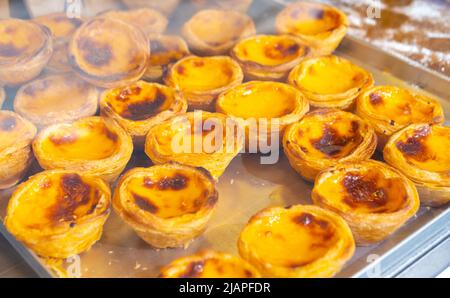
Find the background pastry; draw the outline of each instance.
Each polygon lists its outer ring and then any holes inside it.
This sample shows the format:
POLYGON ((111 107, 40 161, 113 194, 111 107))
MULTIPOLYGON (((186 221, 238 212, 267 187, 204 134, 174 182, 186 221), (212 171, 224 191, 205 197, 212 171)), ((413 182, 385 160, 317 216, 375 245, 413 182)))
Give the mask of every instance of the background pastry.
POLYGON ((181 0, 150 0, 152 1, 144 0, 121 0, 124 4, 130 8, 134 9, 137 8, 146 8, 146 7, 158 10, 166 15, 170 15, 177 7, 180 1, 181 0))

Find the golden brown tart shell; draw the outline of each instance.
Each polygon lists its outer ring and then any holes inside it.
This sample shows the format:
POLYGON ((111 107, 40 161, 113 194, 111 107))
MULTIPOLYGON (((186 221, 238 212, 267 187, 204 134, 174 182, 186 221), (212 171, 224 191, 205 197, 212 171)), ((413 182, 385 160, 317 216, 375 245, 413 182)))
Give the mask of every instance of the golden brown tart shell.
POLYGON ((74 33, 69 46, 69 61, 73 69, 80 77, 94 85, 105 88, 111 88, 126 85, 138 80, 145 72, 150 54, 148 39, 141 30, 132 25, 121 20, 103 17, 99 17, 86 22, 74 33))
POLYGON ((158 248, 177 247, 187 247, 192 240, 203 232, 215 208, 218 198, 218 194, 215 188, 215 182, 209 173, 201 168, 196 168, 173 163, 153 166, 149 168, 136 168, 129 171, 121 178, 114 194, 113 205, 115 210, 124 221, 133 228, 142 239, 154 247, 158 248))
POLYGON ((319 108, 336 108, 346 110, 352 110, 357 97, 366 89, 374 86, 374 80, 371 74, 367 71, 346 59, 336 56, 326 56, 324 57, 312 58, 303 61, 292 70, 288 79, 289 83, 299 89, 308 99, 312 107, 319 108))
POLYGON ((52 39, 50 30, 46 27, 30 21, 15 19, 4 19, 0 21, 0 84, 11 85, 18 85, 31 80, 39 75, 52 56, 52 39))
POLYGON ((110 212, 111 193, 108 185, 100 179, 71 171, 56 170, 42 172, 31 177, 17 188, 10 199, 5 220, 5 226, 9 232, 40 256, 55 258, 66 258, 87 251, 101 236, 104 224, 110 212))
POLYGON ((99 177, 108 182, 115 180, 125 167, 129 160, 133 151, 133 145, 131 137, 113 120, 106 118, 96 116, 90 117, 82 118, 71 123, 62 123, 49 126, 40 131, 33 143, 33 148, 36 158, 43 169, 61 169, 77 171, 81 172, 85 174, 99 177))
POLYGON ((347 32, 348 26, 348 20, 346 16, 343 12, 336 8, 325 4, 300 1, 289 4, 277 16, 275 26, 279 34, 289 34, 294 35, 301 39, 303 43, 311 48, 313 56, 329 55, 337 48, 347 32))
POLYGON ((370 160, 353 163, 343 163, 322 171, 316 179, 312 193, 312 201, 317 205, 335 212, 344 218, 349 225, 358 245, 369 245, 383 240, 393 233, 417 212, 420 203, 416 188, 412 182, 392 167, 380 162, 370 160))
POLYGON ((239 12, 228 10, 205 9, 198 12, 188 21, 184 25, 182 29, 182 35, 189 45, 190 49, 195 53, 199 55, 210 55, 210 56, 227 54, 237 41, 241 39, 255 34, 256 30, 252 19, 248 16, 239 12))
POLYGON ((202 167, 209 171, 216 180, 221 176, 233 158, 242 150, 243 144, 243 140, 234 131, 243 131, 242 125, 238 122, 220 113, 199 112, 191 112, 181 115, 173 117, 151 128, 147 136, 145 147, 145 152, 154 164, 161 164, 172 161, 197 167, 202 167))
POLYGON ((234 46, 231 52, 231 56, 239 63, 245 74, 246 80, 285 80, 289 72, 304 59, 308 56, 310 50, 302 44, 298 38, 288 35, 257 35, 243 39, 234 46))
POLYGON ((150 1, 146 0, 121 0, 125 5, 132 9, 143 8, 151 8, 159 11, 165 14, 166 15, 170 15, 177 7, 180 1, 181 0, 152 0, 150 1))
POLYGON ((99 94, 96 87, 76 77, 74 78, 72 74, 63 74, 61 75, 55 75, 47 76, 41 79, 37 79, 22 86, 17 93, 14 102, 14 110, 18 113, 32 122, 38 127, 42 127, 63 122, 69 122, 81 118, 94 115, 97 111, 99 94))
POLYGON ((120 125, 132 136, 136 148, 142 148, 145 142, 146 136, 151 127, 162 122, 175 115, 186 112, 187 108, 187 103, 180 93, 169 87, 155 83, 148 83, 143 81, 139 81, 125 87, 106 90, 103 94, 100 101, 101 115, 114 119, 120 125))
POLYGON ((204 57, 190 56, 180 60, 173 65, 165 78, 165 83, 169 86, 181 91, 188 102, 190 110, 200 109, 208 111, 214 111, 215 107, 215 100, 219 94, 243 82, 243 73, 238 63, 229 57, 225 56, 204 57))
POLYGON ((354 240, 350 229, 345 221, 335 213, 319 207, 310 205, 297 205, 286 208, 278 207, 266 208, 252 217, 242 231, 238 241, 238 249, 241 256, 251 264, 265 277, 291 277, 295 278, 316 277, 331 277, 340 271, 342 267, 353 255, 355 248, 354 240))
POLYGON ((32 123, 13 112, 1 110, 0 113, 0 189, 5 189, 13 186, 19 182, 23 177, 28 169, 33 159, 33 155, 31 147, 32 141, 36 134, 37 129, 32 123))
POLYGON ((428 123, 439 124, 444 122, 444 117, 443 110, 438 101, 429 97, 403 88, 391 86, 375 86, 364 91, 357 100, 356 109, 356 113, 374 127, 378 137, 378 149, 381 151, 388 140, 394 133, 413 123, 428 123))
POLYGON ((187 257, 183 257, 175 260, 161 269, 160 277, 165 278, 256 278, 260 277, 259 272, 251 265, 242 259, 238 257, 229 254, 207 250, 187 257))
POLYGON ((332 166, 339 162, 354 162, 369 159, 373 154, 376 148, 376 135, 373 129, 363 120, 357 116, 348 112, 332 109, 320 109, 309 113, 302 120, 287 127, 283 137, 283 147, 290 164, 302 177, 313 182, 320 171, 332 166))
POLYGON ((390 138, 383 151, 386 162, 396 168, 415 183, 420 196, 422 204, 436 207, 444 205, 450 202, 450 128, 447 126, 423 124, 413 124, 396 133, 390 138))

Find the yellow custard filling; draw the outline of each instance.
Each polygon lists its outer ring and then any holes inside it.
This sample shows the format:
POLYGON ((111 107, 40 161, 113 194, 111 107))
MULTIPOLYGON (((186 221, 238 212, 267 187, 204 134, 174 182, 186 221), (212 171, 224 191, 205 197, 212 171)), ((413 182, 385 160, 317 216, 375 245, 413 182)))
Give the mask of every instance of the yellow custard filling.
POLYGON ((82 24, 82 20, 78 18, 70 18, 64 13, 56 13, 52 14, 41 16, 32 20, 49 28, 52 33, 53 37, 58 39, 61 38, 66 38, 72 35, 78 27, 82 24))
POLYGON ((98 160, 107 158, 113 155, 119 150, 120 142, 118 134, 110 129, 104 122, 100 121, 76 122, 72 124, 55 126, 56 129, 50 131, 40 145, 43 152, 54 159, 59 160, 98 160))
POLYGON ((47 40, 42 27, 32 22, 15 19, 5 19, 0 21, 0 64, 9 62, 26 57, 32 57, 38 53, 46 44, 47 40))
POLYGON ((423 126, 417 129, 412 129, 404 131, 396 140, 395 143, 396 150, 400 152, 407 161, 420 169, 433 172, 440 172, 450 177, 450 128, 445 126, 434 125, 430 126, 423 126))
POLYGON ((266 66, 275 66, 284 64, 292 61, 305 54, 305 49, 295 38, 287 36, 265 35, 261 35, 249 38, 248 38, 238 43, 233 50, 235 56, 242 61, 252 62, 266 66))
POLYGON ((126 87, 113 89, 108 91, 105 99, 107 106, 113 110, 118 115, 128 120, 137 121, 145 120, 154 116, 163 111, 169 109, 175 98, 175 91, 172 89, 161 85, 151 84, 141 81, 126 87))
POLYGON ((369 112, 374 115, 373 118, 384 118, 393 124, 390 125, 398 125, 405 126, 412 123, 432 123, 439 119, 437 118, 443 118, 442 113, 442 109, 438 103, 434 100, 418 94, 415 94, 405 89, 391 86, 378 86, 368 90, 362 96, 361 100, 363 101, 364 107, 369 112))
POLYGON ((27 121, 20 117, 16 114, 12 112, 6 111, 0 111, 0 155, 5 151, 18 145, 19 142, 23 142, 28 145, 34 137, 36 133, 36 128, 27 121))
POLYGON ((239 67, 231 62, 231 60, 224 57, 216 56, 218 57, 189 57, 179 61, 174 66, 171 73, 173 82, 183 91, 204 91, 213 90, 227 86, 234 81, 235 73, 235 67, 239 67))
POLYGON ((251 246, 252 253, 267 264, 284 267, 291 268, 301 267, 310 264, 326 255, 329 250, 338 242, 339 234, 334 224, 326 218, 308 211, 304 211, 279 208, 273 208, 266 214, 259 214, 252 218, 241 234, 240 238, 245 240, 247 245, 251 246))
POLYGON ((150 50, 151 48, 150 65, 155 66, 167 65, 175 62, 188 55, 189 54, 189 50, 184 40, 178 36, 164 35, 162 36, 156 36, 150 38, 150 50))
POLYGON ((128 179, 126 191, 137 207, 158 217, 166 219, 177 217, 188 214, 193 214, 204 208, 210 203, 208 200, 211 194, 210 188, 211 186, 210 182, 205 180, 205 177, 188 170, 180 168, 174 169, 159 167, 152 167, 144 173, 128 179))
POLYGON ((301 89, 318 94, 329 95, 343 93, 356 88, 356 89, 361 88, 366 84, 368 76, 366 71, 347 60, 336 56, 329 56, 303 61, 303 67, 299 66, 299 74, 292 79, 295 80, 295 84, 301 89))
POLYGON ((298 91, 295 89, 285 84, 274 82, 263 82, 253 81, 238 86, 224 93, 219 99, 217 104, 221 111, 226 114, 245 119, 252 118, 277 118, 292 113, 298 106, 298 91))

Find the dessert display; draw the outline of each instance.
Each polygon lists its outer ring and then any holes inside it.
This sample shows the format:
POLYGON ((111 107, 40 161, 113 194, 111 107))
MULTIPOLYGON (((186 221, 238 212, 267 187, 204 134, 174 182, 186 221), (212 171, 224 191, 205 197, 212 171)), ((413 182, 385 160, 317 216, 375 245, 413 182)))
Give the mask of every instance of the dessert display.
POLYGON ((110 213, 111 192, 108 185, 101 179, 75 172, 65 170, 43 171, 31 177, 17 188, 10 199, 7 210, 7 214, 4 223, 8 231, 41 257, 66 258, 87 251, 93 244, 99 240, 102 234, 104 224, 110 213))
POLYGON ((145 145, 145 152, 154 164, 161 164, 172 161, 196 167, 202 167, 209 171, 215 180, 221 176, 231 161, 241 150, 243 146, 243 140, 238 135, 234 133, 236 129, 242 130, 241 123, 225 116, 225 114, 204 112, 190 112, 186 114, 173 117, 159 124, 152 127, 148 133, 145 145))
POLYGON ((229 89, 242 83, 243 79, 243 73, 238 63, 229 57, 225 56, 204 57, 190 56, 180 60, 173 65, 169 71, 165 79, 165 83, 169 86, 181 91, 187 100, 191 110, 198 109, 213 111, 216 98, 221 93, 229 89))
POLYGON ((249 262, 265 277, 294 277, 298 278, 315 277, 331 277, 340 271, 343 266, 353 255, 355 248, 355 243, 350 228, 342 218, 333 212, 316 206, 296 205, 287 208, 279 207, 272 207, 264 209, 253 216, 241 232, 238 242, 238 247, 241 257, 249 262))
POLYGON ((299 39, 293 36, 285 35, 255 35, 242 40, 235 45, 230 54, 240 65, 244 72, 247 80, 284 80, 292 68, 293 68, 309 55, 309 48, 302 45, 299 39))
POLYGON ((450 127, 423 123, 410 125, 400 131, 395 133, 389 140, 384 148, 383 154, 386 162, 396 168, 415 183, 420 196, 421 204, 438 207, 447 204, 450 200, 450 127))
POLYGON ((99 94, 96 87, 70 74, 63 74, 59 75, 53 75, 47 76, 41 79, 37 79, 26 84, 21 87, 16 94, 14 101, 14 110, 21 115, 32 122, 38 127, 42 127, 62 122, 70 122, 80 118, 94 115, 97 111, 99 94))
POLYGON ((346 59, 336 56, 325 56, 325 57, 311 58, 303 61, 294 68, 289 75, 289 83, 299 89, 307 97, 310 102, 311 106, 318 108, 335 108, 347 110, 351 110, 354 106, 356 98, 366 89, 374 85, 374 80, 370 73, 346 59))
POLYGON ((15 185, 23 178, 33 159, 33 155, 31 147, 31 143, 36 134, 36 127, 30 122, 14 112, 2 110, 0 112, 0 189, 6 189, 15 185))
POLYGON ((299 121, 309 110, 309 104, 305 97, 296 89, 289 85, 277 82, 251 81, 232 88, 220 95, 216 103, 216 111, 223 113, 228 116, 245 120, 247 140, 247 149, 250 143, 254 145, 261 143, 260 137, 265 142, 270 141, 273 134, 282 137, 284 129, 289 125, 299 121), (267 123, 260 123, 260 119, 264 119, 267 123), (271 122, 276 120, 276 124, 271 122))
POLYGON ((130 136, 117 124, 112 120, 106 118, 94 116, 90 117, 82 118, 71 123, 60 123, 49 126, 40 131, 33 143, 33 149, 35 156, 42 168, 49 170, 52 169, 62 169, 76 171, 101 178, 108 182, 112 182, 123 171, 131 156, 133 149, 133 144, 130 136))
POLYGON ((0 84, 5 85, 18 85, 31 80, 39 75, 50 59, 53 51, 51 34, 48 28, 33 22, 17 19, 0 19, 0 84))
POLYGON ((136 148, 142 148, 145 142, 146 136, 150 128, 164 121, 173 116, 186 112, 187 108, 187 103, 180 93, 169 87, 155 83, 148 83, 143 81, 139 81, 131 85, 124 87, 106 90, 101 97, 100 104, 101 114, 114 120, 125 129, 126 132, 133 138, 136 148))
POLYGON ((344 218, 350 227, 358 245, 368 245, 381 241, 394 232, 417 212, 420 204, 419 198, 414 184, 397 170, 381 162, 370 160, 352 163, 342 163, 321 172, 316 179, 311 196, 314 204, 335 212, 344 218))
POLYGON ((105 88, 111 88, 126 85, 138 80, 145 72, 150 54, 148 40, 142 31, 130 24, 116 19, 102 17, 93 19, 84 23, 74 34, 69 45, 69 61, 73 70, 83 79, 94 85, 105 88))
POLYGON ((75 31, 84 21, 80 18, 69 18, 66 13, 54 13, 45 15, 34 18, 33 21, 47 27, 50 31, 52 35, 53 45, 53 54, 46 67, 47 70, 54 73, 65 72, 69 72, 71 69, 67 56, 68 50, 68 45, 71 37, 75 31))
POLYGON ((255 268, 241 258, 228 254, 207 250, 209 251, 203 251, 194 255, 177 259, 172 262, 161 269, 160 277, 165 278, 257 278, 261 276, 255 268))
POLYGON ((171 66, 174 63, 190 54, 189 49, 185 41, 181 37, 174 35, 154 35, 149 38, 150 44, 150 50, 151 54, 148 67, 143 77, 146 80, 160 82, 171 66))
POLYGON ((444 116, 442 107, 438 101, 422 94, 416 93, 410 90, 393 86, 376 86, 366 90, 359 96, 356 106, 356 114, 365 119, 376 131, 378 138, 378 149, 382 150, 389 138, 396 132, 413 123, 428 123, 439 124, 444 122, 444 116))
POLYGON ((195 14, 189 21, 185 23, 182 29, 182 33, 190 48, 195 53, 201 55, 220 55, 227 54, 229 50, 233 47, 235 43, 241 39, 255 34, 256 31, 255 26, 251 18, 244 14, 236 11, 228 10, 223 10, 205 9, 195 14))
POLYGON ((172 163, 168 163, 161 165, 156 165, 149 168, 136 168, 129 171, 121 178, 114 194, 113 203, 114 209, 125 222, 132 227, 141 238, 155 248, 182 247, 187 247, 193 239, 203 232, 217 205, 218 194, 215 188, 215 181, 208 172, 203 169, 172 163))
POLYGON ((356 115, 344 111, 332 109, 320 109, 309 113, 300 121, 287 127, 283 139, 283 147, 290 164, 301 176, 307 180, 313 181, 319 172, 340 162, 355 162, 369 159, 373 154, 376 148, 377 139, 373 128, 367 123, 356 115))
POLYGON ((156 10, 149 8, 142 8, 138 9, 125 11, 114 10, 108 11, 101 15, 101 16, 123 21, 131 24, 135 26, 144 32, 148 36, 155 34, 160 34, 164 32, 168 24, 168 20, 163 14, 156 10))
POLYGON ((170 15, 177 7, 180 1, 181 0, 152 0, 150 1, 146 0, 121 0, 126 6, 132 9, 143 8, 151 8, 159 11, 165 14, 166 15, 170 15))
POLYGON ((287 5, 278 15, 276 19, 276 30, 281 34, 289 34, 294 35, 301 39, 302 43, 310 47, 314 56, 329 55, 337 48, 346 34, 348 27, 348 20, 345 14, 337 8, 321 3, 316 3, 299 1, 287 5))

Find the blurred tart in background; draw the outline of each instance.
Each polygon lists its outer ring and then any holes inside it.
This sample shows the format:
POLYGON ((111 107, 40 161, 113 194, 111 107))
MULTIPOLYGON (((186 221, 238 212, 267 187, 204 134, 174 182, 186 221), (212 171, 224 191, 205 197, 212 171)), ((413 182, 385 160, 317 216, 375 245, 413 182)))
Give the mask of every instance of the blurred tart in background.
POLYGON ((215 188, 215 182, 209 173, 201 168, 196 168, 173 163, 169 163, 146 168, 136 168, 129 171, 121 178, 114 194, 113 205, 116 212, 126 223, 130 225, 143 240, 156 248, 181 247, 187 247, 192 240, 203 232, 213 213, 218 199, 218 194, 215 188))
POLYGON ((6 99, 6 93, 3 87, 0 86, 0 109, 1 109, 3 104, 6 99))
POLYGON ((242 40, 235 45, 231 52, 231 56, 239 63, 245 74, 247 80, 283 80, 287 78, 288 73, 308 55, 309 49, 301 44, 300 40, 293 36, 285 35, 256 35, 242 40))
POLYGON ((346 59, 335 56, 325 56, 325 57, 311 58, 303 61, 292 70, 289 76, 289 83, 299 89, 307 97, 310 102, 311 106, 318 108, 335 108, 347 110, 353 109, 357 97, 368 88, 372 87, 374 84, 373 76, 367 71, 346 59))
POLYGON ((60 75, 52 75, 32 81, 22 86, 17 93, 14 102, 14 110, 18 113, 32 122, 38 127, 42 127, 63 122, 70 122, 80 118, 94 115, 97 111, 99 94, 96 87, 70 74, 62 74, 60 75))
POLYGON ((1 110, 0 113, 0 189, 5 189, 14 186, 23 178, 33 159, 31 144, 36 134, 37 129, 33 124, 19 115, 11 111, 1 110))
POLYGON ((208 8, 215 8, 227 10, 233 10, 242 12, 246 12, 249 8, 251 5, 253 1, 251 0, 191 0, 191 3, 195 6, 201 9, 208 8))
POLYGON ((121 0, 127 7, 131 9, 144 8, 151 8, 159 11, 166 15, 169 15, 173 13, 173 12, 177 7, 180 1, 181 0, 150 0, 152 1, 146 0, 121 0))
POLYGON ((43 129, 38 135, 33 143, 33 148, 36 158, 43 169, 63 169, 77 171, 86 174, 99 177, 108 182, 114 181, 123 170, 130 159, 133 149, 133 144, 131 138, 117 123, 110 119, 101 117, 90 117, 82 118, 71 123, 62 123, 49 126, 43 129))
POLYGON ((16 189, 9 202, 4 223, 8 231, 41 257, 65 258, 85 252, 102 236, 103 226, 110 213, 111 192, 108 185, 100 179, 76 172, 60 170, 42 172, 31 177, 16 189))
POLYGON ((143 148, 146 136, 151 127, 162 122, 173 116, 186 112, 187 108, 187 103, 180 93, 172 88, 155 83, 151 83, 139 81, 128 86, 114 89, 106 90, 101 97, 100 102, 100 107, 102 115, 113 119, 129 133, 133 139, 136 148, 143 148))
POLYGON ((348 21, 347 17, 343 12, 336 8, 325 4, 299 1, 290 4, 277 15, 276 20, 276 29, 279 34, 289 34, 297 36, 303 43, 311 48, 313 56, 329 55, 337 48, 347 32, 348 26, 348 21))
POLYGON ((316 179, 312 193, 312 201, 317 205, 335 212, 344 218, 350 227, 358 245, 369 245, 383 240, 399 228, 418 211, 420 201, 414 184, 397 170, 383 163, 371 160, 352 163, 343 163, 322 171, 316 179))
POLYGON ((287 127, 283 139, 284 152, 288 158, 290 165, 304 178, 310 181, 314 181, 319 172, 340 162, 355 162, 368 159, 372 156, 376 148, 377 139, 373 128, 363 120, 357 116, 351 113, 334 109, 320 109, 309 113, 300 121, 287 127))
POLYGON ((252 19, 245 14, 236 11, 226 10, 205 9, 200 11, 184 24, 182 30, 182 34, 189 45, 190 49, 195 53, 201 55, 217 55, 228 54, 229 50, 241 39, 255 34, 256 30, 252 19))
POLYGON ((391 165, 399 170, 416 184, 417 189, 419 193, 421 202, 425 205, 434 206, 439 206, 447 204, 450 200, 450 127, 441 125, 432 125, 424 123, 422 124, 413 124, 394 134, 389 140, 384 149, 384 159, 391 165))
POLYGON ((19 85, 31 80, 39 75, 50 59, 53 51, 52 42, 52 38, 50 30, 46 27, 33 22, 17 19, 2 19, 0 22, 0 84, 9 85, 19 85))

